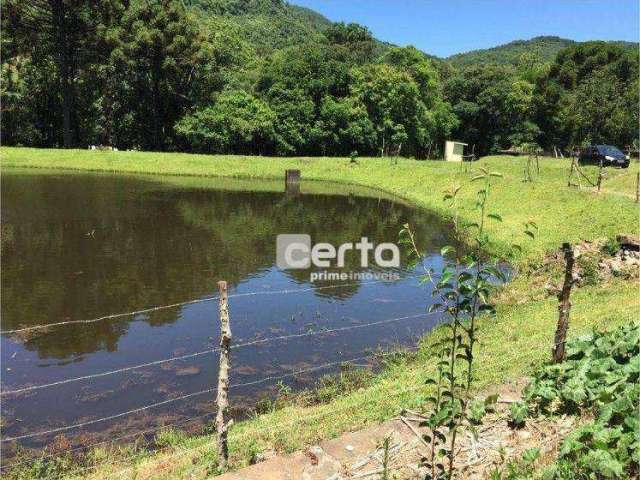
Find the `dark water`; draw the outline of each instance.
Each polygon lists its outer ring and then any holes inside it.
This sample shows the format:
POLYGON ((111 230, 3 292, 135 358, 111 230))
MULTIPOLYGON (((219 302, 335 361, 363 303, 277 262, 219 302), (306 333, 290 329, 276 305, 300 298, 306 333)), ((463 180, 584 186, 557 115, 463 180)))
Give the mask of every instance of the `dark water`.
MULTIPOLYGON (((307 194, 295 197, 280 193, 207 189, 205 179, 195 186, 187 181, 90 174, 39 174, 5 171, 2 176, 2 331, 69 320, 87 319, 217 295, 216 281, 223 279, 229 283, 233 344, 259 339, 350 326, 423 313, 430 296, 407 269, 404 254, 397 282, 344 281, 309 282, 310 270, 279 270, 275 265, 276 236, 281 233, 309 233, 314 241, 355 242, 365 235, 376 243, 397 241, 399 228, 406 222, 416 225, 420 245, 434 266, 440 265, 439 248, 448 242, 447 229, 432 215, 383 198, 349 195, 349 187, 327 188, 327 194, 307 194), (271 294, 267 292, 298 289, 299 293, 271 294), (309 290, 330 285, 338 287, 309 290)), ((207 301, 138 315, 2 335, 2 391, 6 391, 88 375, 210 349, 218 344, 218 301, 207 301)), ((216 386, 217 353, 196 357, 2 397, 2 433, 4 438, 31 434, 93 420, 216 386)), ((240 384, 365 355, 376 349, 411 344, 439 320, 431 316, 319 335, 263 343, 233 351, 231 384, 240 384)), ((108 421, 2 444, 5 459, 18 444, 40 449, 62 432, 74 445, 117 436, 211 412, 214 393, 206 393, 108 421)), ((235 411, 252 406, 262 394, 273 394, 277 382, 273 380, 231 390, 235 411)), ((282 382, 294 388, 310 387, 317 376, 337 371, 336 367, 284 378, 282 382)), ((348 256, 345 271, 362 271, 355 255, 348 256)))

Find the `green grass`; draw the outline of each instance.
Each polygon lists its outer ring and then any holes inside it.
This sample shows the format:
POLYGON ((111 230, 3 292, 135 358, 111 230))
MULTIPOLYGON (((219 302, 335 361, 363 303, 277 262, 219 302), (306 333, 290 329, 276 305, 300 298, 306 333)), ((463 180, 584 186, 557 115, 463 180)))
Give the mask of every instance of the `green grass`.
MULTIPOLYGON (((493 253, 505 256, 513 251, 509 246, 516 241, 524 248, 513 264, 523 273, 500 296, 496 319, 482 321, 476 376, 476 389, 482 390, 530 373, 549 356, 557 314, 557 300, 553 297, 546 298, 531 289, 535 266, 541 263, 544 253, 559 248, 562 242, 614 236, 619 233, 638 233, 638 207, 631 198, 619 194, 628 192, 637 164, 624 171, 613 170, 604 185, 609 193, 597 194, 590 190, 567 187, 569 160, 541 159, 541 174, 531 183, 523 183, 524 158, 488 157, 471 165, 401 159, 395 166, 387 159, 360 158, 358 165, 350 165, 347 158, 275 158, 122 152, 70 151, 2 148, 1 167, 49 168, 206 177, 202 178, 161 178, 165 182, 214 187, 280 189, 285 168, 296 168, 302 171, 302 191, 321 191, 326 187, 305 181, 319 180, 351 185, 344 192, 354 189, 365 196, 373 188, 421 207, 448 214, 442 203, 442 190, 454 184, 465 184, 461 193, 463 216, 472 220, 476 185, 467 186, 469 178, 481 167, 502 173, 504 178, 495 180, 490 209, 503 216, 504 222, 489 224, 493 253), (535 221, 539 227, 536 240, 523 239, 522 230, 526 221, 535 221), (246 182, 247 179, 267 179, 275 182, 246 182), (233 177, 240 180, 221 180, 215 177, 233 177)), ((392 417, 403 407, 417 407, 427 392, 420 386, 432 369, 429 344, 437 333, 423 339, 421 352, 387 368, 364 387, 320 405, 306 406, 294 404, 233 426, 229 435, 234 467, 245 465, 255 453, 270 448, 287 453, 313 442, 392 417)), ((203 478, 214 471, 215 455, 212 438, 164 435, 165 449, 162 453, 97 451, 89 461, 96 468, 76 474, 77 478, 166 478, 203 478)), ((609 328, 634 319, 640 306, 637 282, 615 279, 610 282, 579 288, 572 296, 570 336, 593 328, 609 328)), ((586 167, 587 173, 595 178, 596 168, 586 167)))
MULTIPOLYGON (((409 201, 418 206, 438 211, 446 215, 442 200, 443 191, 453 185, 465 183, 481 167, 502 173, 504 178, 495 182, 491 208, 505 219, 503 223, 489 225, 489 235, 495 240, 494 253, 505 256, 513 242, 522 242, 523 224, 532 219, 539 227, 537 241, 522 243, 523 258, 534 259, 546 250, 555 249, 563 242, 614 235, 621 232, 636 232, 638 228, 638 211, 631 198, 605 194, 597 195, 590 191, 566 187, 570 161, 544 158, 540 161, 541 171, 535 182, 527 183, 522 182, 525 159, 516 157, 487 157, 473 164, 400 159, 397 165, 391 165, 389 159, 361 158, 358 165, 351 165, 347 158, 288 158, 198 155, 171 153, 93 151, 83 150, 51 150, 16 148, 1 148, 1 167, 51 168, 144 174, 269 179, 282 180, 286 169, 300 169, 303 180, 321 180, 377 189, 409 201)), ((471 184, 460 192, 464 214, 471 218, 476 186, 471 184)), ((612 179, 613 191, 619 183, 627 191, 627 179, 612 179)), ((596 168, 587 167, 586 172, 596 178, 596 168)))
MULTIPOLYGON (((385 370, 367 387, 337 398, 327 404, 308 407, 292 405, 238 424, 232 427, 229 440, 234 468, 246 465, 255 453, 272 448, 282 452, 294 451, 314 442, 393 417, 403 408, 417 408, 429 392, 421 386, 432 370, 434 359, 430 357, 432 337, 426 337, 419 354, 398 363, 385 370)), ((521 305, 499 305, 496 320, 484 320, 481 327, 481 343, 477 351, 476 390, 484 390, 512 379, 531 374, 545 359, 549 358, 557 314, 557 303, 554 297, 521 305)), ((138 478, 170 479, 179 478, 205 478, 208 470, 215 461, 214 439, 209 436, 200 436, 180 440, 160 454, 131 455, 125 451, 121 462, 113 452, 101 455, 110 461, 101 461, 95 474, 87 478, 116 478, 123 468, 128 468, 129 479, 135 471, 138 478)), ((635 318, 640 304, 637 294, 637 285, 617 280, 611 284, 580 289, 571 297, 574 305, 571 318, 570 337, 585 332, 592 328, 609 329, 635 318)))
POLYGON ((602 188, 606 191, 614 192, 626 195, 635 199, 637 184, 637 176, 640 170, 640 164, 634 161, 628 169, 608 169, 607 174, 602 184, 602 188))

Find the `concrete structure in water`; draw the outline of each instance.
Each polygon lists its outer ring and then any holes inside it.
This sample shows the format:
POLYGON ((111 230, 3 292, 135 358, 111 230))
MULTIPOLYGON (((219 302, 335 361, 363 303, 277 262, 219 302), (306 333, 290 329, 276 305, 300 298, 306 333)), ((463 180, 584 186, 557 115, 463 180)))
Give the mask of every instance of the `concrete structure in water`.
POLYGON ((460 162, 464 160, 464 147, 469 144, 453 141, 445 141, 445 160, 448 161, 460 161, 460 162))
POLYGON ((300 194, 300 181, 301 175, 300 170, 285 170, 285 191, 287 194, 296 196, 300 194))

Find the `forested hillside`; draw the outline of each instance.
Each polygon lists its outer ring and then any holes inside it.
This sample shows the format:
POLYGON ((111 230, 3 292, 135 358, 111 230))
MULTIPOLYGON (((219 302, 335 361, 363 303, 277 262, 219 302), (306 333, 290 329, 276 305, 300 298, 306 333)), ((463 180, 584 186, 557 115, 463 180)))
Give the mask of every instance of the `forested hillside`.
MULTIPOLYGON (((552 63, 559 52, 578 43, 572 40, 553 36, 539 36, 528 40, 518 40, 487 49, 480 49, 453 55, 445 60, 456 67, 464 67, 482 64, 497 64, 519 66, 524 59, 534 58, 541 63, 552 63)), ((621 41, 611 41, 606 43, 625 48, 639 48, 637 43, 621 41)))
POLYGON ((212 22, 219 30, 226 29, 235 29, 240 34, 238 40, 249 43, 255 47, 258 51, 266 53, 276 49, 306 42, 317 42, 322 40, 322 31, 331 25, 330 21, 318 13, 306 8, 271 0, 188 0, 187 4, 191 6, 199 21, 205 24, 212 22))
POLYGON ((378 42, 363 25, 332 23, 315 12, 277 0, 59 0, 5 0, 2 19, 2 143, 8 145, 85 148, 90 145, 106 145, 126 149, 279 155, 347 155, 356 149, 361 155, 398 154, 423 158, 440 155, 444 139, 453 137, 475 145, 480 154, 530 142, 562 148, 593 141, 627 145, 636 138, 638 119, 638 47, 603 42, 575 43, 549 36, 455 57, 450 62, 436 59, 412 47, 401 48, 378 42))
POLYGON ((552 62, 560 51, 577 43, 572 40, 562 38, 554 36, 541 36, 526 40, 518 40, 502 45, 487 49, 482 49, 453 55, 447 58, 450 63, 457 67, 462 67, 477 64, 490 63, 512 65, 517 66, 520 60, 523 55, 533 55, 542 62, 552 62))

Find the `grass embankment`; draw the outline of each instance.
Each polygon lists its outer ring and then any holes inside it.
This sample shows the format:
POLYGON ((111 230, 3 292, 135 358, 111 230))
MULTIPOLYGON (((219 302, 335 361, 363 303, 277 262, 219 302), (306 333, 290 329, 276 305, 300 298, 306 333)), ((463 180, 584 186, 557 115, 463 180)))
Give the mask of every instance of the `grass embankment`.
MULTIPOLYGON (((545 251, 559 246, 562 242, 606 236, 637 229, 637 212, 631 199, 610 195, 596 195, 589 191, 566 187, 570 160, 541 159, 541 173, 534 183, 523 183, 524 158, 508 157, 487 157, 474 164, 469 164, 401 159, 393 166, 389 159, 360 158, 357 165, 351 165, 348 158, 288 158, 196 155, 175 153, 121 152, 77 150, 49 150, 5 147, 0 150, 2 167, 54 168, 93 171, 169 175, 273 179, 282 181, 285 169, 300 169, 303 180, 320 180, 375 188, 407 200, 416 205, 446 214, 442 200, 443 191, 450 186, 467 182, 472 171, 482 167, 501 172, 505 179, 496 181, 491 202, 493 210, 504 218, 504 223, 490 225, 488 234, 496 241, 494 253, 505 254, 513 242, 522 242, 523 223, 532 219, 540 226, 536 241, 522 244, 524 258, 535 258, 545 251)), ((636 163, 628 170, 610 170, 611 176, 625 175, 622 179, 611 179, 612 185, 631 195, 633 191, 633 175, 627 175, 638 170, 636 163)), ((470 186, 459 192, 464 215, 470 216, 475 197, 476 186, 470 186)), ((585 167, 586 173, 596 179, 596 167, 585 167)))
MULTIPOLYGON (((442 203, 442 191, 455 183, 466 184, 460 194, 463 215, 471 220, 477 185, 466 186, 473 172, 481 167, 502 173, 505 178, 496 180, 491 199, 491 210, 501 215, 505 221, 489 225, 493 254, 506 255, 515 241, 522 246, 522 251, 513 261, 523 274, 500 294, 496 320, 484 321, 477 357, 476 388, 481 389, 528 374, 549 355, 557 314, 557 300, 530 286, 545 252, 557 249, 562 242, 614 236, 619 233, 638 233, 638 210, 632 199, 619 195, 599 194, 567 187, 569 160, 541 159, 541 173, 533 183, 523 183, 524 158, 488 157, 474 164, 464 165, 441 162, 422 162, 400 159, 396 166, 387 159, 359 159, 359 165, 350 165, 348 159, 322 159, 272 158, 126 152, 66 151, 3 148, 0 166, 7 167, 57 168, 130 173, 273 179, 281 181, 286 168, 300 168, 303 180, 322 180, 374 188, 400 197, 416 205, 448 214, 442 203), (523 224, 532 219, 539 227, 536 240, 523 240, 523 224)), ((308 407, 294 404, 233 426, 229 435, 234 466, 245 464, 257 452, 270 448, 290 452, 308 443, 393 416, 401 408, 419 405, 425 393, 420 387, 433 366, 427 361, 430 338, 423 340, 424 348, 418 356, 389 367, 364 388, 336 398, 327 404, 308 407)), ((77 477, 109 478, 121 473, 127 478, 204 478, 216 460, 211 437, 170 437, 166 451, 156 454, 124 452, 121 459, 112 452, 95 452, 89 463, 96 467, 78 473, 77 477)), ((606 282, 581 288, 573 293, 570 334, 574 335, 592 328, 606 328, 629 321, 637 315, 640 305, 636 283, 615 279, 606 282)), ((625 177, 633 177, 638 168, 636 163, 628 171, 611 171, 611 176, 625 175, 604 188, 632 195, 635 185, 625 177)), ((586 167, 587 173, 595 179, 597 169, 586 167)))

